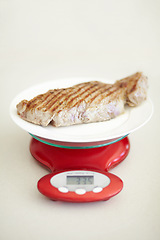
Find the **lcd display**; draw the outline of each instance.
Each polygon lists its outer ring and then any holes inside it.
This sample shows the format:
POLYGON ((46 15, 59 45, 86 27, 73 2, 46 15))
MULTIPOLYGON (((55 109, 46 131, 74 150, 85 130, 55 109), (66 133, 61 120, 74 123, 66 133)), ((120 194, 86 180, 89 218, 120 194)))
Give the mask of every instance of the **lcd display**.
POLYGON ((94 184, 94 177, 92 176, 67 176, 67 185, 90 185, 94 184))

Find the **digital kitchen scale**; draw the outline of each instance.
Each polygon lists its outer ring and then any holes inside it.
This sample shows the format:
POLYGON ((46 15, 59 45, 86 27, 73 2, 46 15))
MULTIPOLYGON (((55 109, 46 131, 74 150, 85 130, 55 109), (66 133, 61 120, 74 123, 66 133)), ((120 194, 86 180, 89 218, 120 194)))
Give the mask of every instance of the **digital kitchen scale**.
POLYGON ((153 110, 152 103, 149 98, 139 106, 134 108, 126 108, 125 113, 112 120, 103 122, 76 125, 68 127, 62 127, 56 128, 50 125, 46 127, 39 126, 25 121, 23 120, 17 115, 16 108, 17 103, 24 99, 30 99, 39 94, 51 89, 66 87, 82 82, 82 79, 71 79, 67 81, 66 80, 53 81, 38 85, 24 91, 17 96, 12 102, 10 108, 10 114, 14 122, 20 127, 31 134, 30 152, 35 159, 49 169, 50 173, 39 180, 37 185, 38 189, 42 194, 51 199, 72 202, 89 202, 107 200, 120 192, 123 187, 123 183, 121 179, 113 174, 109 173, 110 169, 116 166, 126 158, 129 152, 130 146, 128 135, 142 126, 150 120, 153 110))
POLYGON ((81 144, 77 144, 76 146, 68 145, 62 142, 58 143, 53 141, 48 141, 33 135, 33 139, 31 140, 30 149, 31 153, 35 159, 50 169, 51 173, 39 180, 38 184, 38 188, 40 192, 51 199, 75 202, 85 202, 102 200, 106 200, 120 192, 123 186, 122 180, 116 176, 108 172, 112 168, 125 159, 129 151, 129 141, 127 137, 123 137, 109 142, 102 142, 85 146, 81 146, 81 144))

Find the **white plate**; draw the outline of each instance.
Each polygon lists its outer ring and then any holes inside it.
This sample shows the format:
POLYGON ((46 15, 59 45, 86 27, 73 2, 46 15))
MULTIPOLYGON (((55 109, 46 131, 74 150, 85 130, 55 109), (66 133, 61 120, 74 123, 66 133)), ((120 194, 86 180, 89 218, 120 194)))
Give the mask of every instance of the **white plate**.
MULTIPOLYGON (((91 123, 86 124, 74 125, 67 127, 61 127, 57 128, 50 125, 46 127, 39 126, 28 122, 22 119, 17 115, 16 106, 20 101, 24 99, 29 100, 35 96, 39 94, 44 93, 50 89, 61 88, 68 87, 81 82, 87 81, 92 79, 64 79, 47 82, 32 87, 20 93, 12 102, 10 106, 10 114, 14 122, 20 127, 26 131, 32 134, 43 138, 60 141, 71 142, 91 142, 102 141, 117 138, 128 134, 138 129, 148 122, 152 115, 153 111, 153 106, 150 97, 139 106, 137 107, 126 107, 125 113, 111 120, 103 122, 91 123)), ((107 83, 114 83, 114 81, 109 81, 102 79, 98 80, 107 83)))

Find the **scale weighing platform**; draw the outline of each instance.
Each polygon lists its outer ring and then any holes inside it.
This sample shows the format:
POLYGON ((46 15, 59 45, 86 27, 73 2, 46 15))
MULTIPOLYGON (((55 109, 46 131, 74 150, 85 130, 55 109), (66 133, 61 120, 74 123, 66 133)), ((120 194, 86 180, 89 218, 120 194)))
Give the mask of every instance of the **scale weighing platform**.
POLYGON ((110 121, 85 124, 56 128, 50 125, 46 127, 42 127, 22 120, 17 114, 16 109, 16 105, 23 99, 30 99, 39 94, 51 89, 71 86, 84 80, 76 79, 68 81, 64 80, 57 81, 53 81, 38 85, 28 89, 19 94, 12 102, 10 108, 10 114, 14 122, 20 127, 26 131, 29 132, 32 137, 30 145, 30 152, 35 159, 49 169, 50 173, 40 179, 37 185, 39 191, 44 195, 50 199, 72 202, 89 202, 107 200, 119 193, 123 187, 123 183, 120 178, 113 174, 109 173, 109 170, 113 168, 123 161, 127 156, 129 152, 130 146, 128 135, 129 134, 138 129, 148 122, 151 117, 153 112, 153 108, 151 100, 149 98, 139 106, 134 108, 126 108, 125 113, 110 121))

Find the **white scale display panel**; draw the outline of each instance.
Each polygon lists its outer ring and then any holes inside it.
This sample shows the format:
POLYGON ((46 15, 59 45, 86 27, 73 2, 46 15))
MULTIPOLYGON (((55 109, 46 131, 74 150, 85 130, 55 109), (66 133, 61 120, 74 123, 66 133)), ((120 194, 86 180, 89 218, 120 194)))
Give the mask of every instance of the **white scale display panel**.
POLYGON ((50 179, 50 181, 51 185, 55 187, 61 192, 75 192, 78 194, 83 194, 90 191, 97 192, 97 193, 103 190, 103 188, 104 188, 110 184, 110 179, 105 175, 97 172, 91 171, 68 171, 57 174, 50 179))

